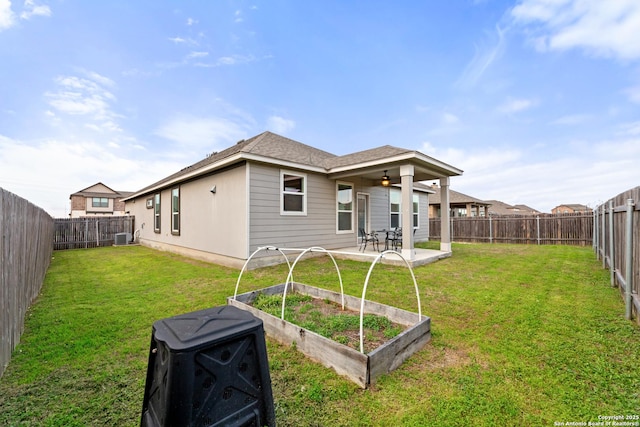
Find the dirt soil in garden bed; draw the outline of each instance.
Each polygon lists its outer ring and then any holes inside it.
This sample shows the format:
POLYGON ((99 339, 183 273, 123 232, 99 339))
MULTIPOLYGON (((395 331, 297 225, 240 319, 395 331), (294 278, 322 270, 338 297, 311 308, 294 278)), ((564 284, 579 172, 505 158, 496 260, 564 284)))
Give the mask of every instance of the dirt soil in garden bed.
MULTIPOLYGON (((359 332, 360 312, 345 308, 343 311, 341 304, 293 292, 287 294, 285 310, 285 320, 355 349, 360 350, 360 337, 359 332)), ((368 353, 403 332, 407 326, 391 322, 387 317, 365 313, 363 322, 364 342, 364 352, 368 353)), ((281 315, 282 295, 260 295, 252 305, 257 308, 279 318, 281 315)))

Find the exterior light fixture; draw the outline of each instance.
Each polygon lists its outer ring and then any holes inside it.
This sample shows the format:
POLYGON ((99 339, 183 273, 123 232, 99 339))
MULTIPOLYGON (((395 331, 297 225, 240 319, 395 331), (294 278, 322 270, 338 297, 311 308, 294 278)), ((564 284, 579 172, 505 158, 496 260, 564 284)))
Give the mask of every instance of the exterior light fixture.
POLYGON ((385 169, 384 174, 381 180, 381 185, 385 187, 387 187, 391 184, 389 176, 387 174, 387 169, 386 171, 385 169))

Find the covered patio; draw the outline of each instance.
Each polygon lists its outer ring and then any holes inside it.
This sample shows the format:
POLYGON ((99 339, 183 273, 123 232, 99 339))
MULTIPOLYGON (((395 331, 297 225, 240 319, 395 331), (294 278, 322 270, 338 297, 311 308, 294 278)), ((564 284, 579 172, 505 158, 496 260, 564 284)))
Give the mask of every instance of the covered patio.
MULTIPOLYGON (((368 208, 363 216, 358 206, 358 230, 364 228, 366 232, 384 229, 399 228, 403 230, 414 230, 414 233, 403 232, 400 252, 403 258, 414 265, 422 265, 451 255, 451 241, 449 224, 450 212, 450 177, 461 175, 464 171, 417 151, 402 149, 390 146, 378 148, 360 152, 338 158, 328 169, 328 178, 338 181, 367 182, 372 192, 376 188, 398 188, 402 196, 396 203, 400 205, 401 209, 397 224, 389 223, 389 206, 383 207, 383 213, 376 212, 372 214, 368 208), (414 190, 423 191, 425 186, 427 194, 434 192, 420 182, 439 180, 439 200, 441 208, 440 250, 415 249, 414 190)), ((368 251, 361 255, 352 256, 365 259, 377 256, 375 251, 368 251)), ((357 248, 345 248, 344 252, 358 252, 357 248)), ((390 257, 386 257, 385 261, 393 262, 390 257)), ((401 258, 395 257, 398 261, 403 263, 401 258)), ((427 240, 429 235, 427 222, 427 240)))

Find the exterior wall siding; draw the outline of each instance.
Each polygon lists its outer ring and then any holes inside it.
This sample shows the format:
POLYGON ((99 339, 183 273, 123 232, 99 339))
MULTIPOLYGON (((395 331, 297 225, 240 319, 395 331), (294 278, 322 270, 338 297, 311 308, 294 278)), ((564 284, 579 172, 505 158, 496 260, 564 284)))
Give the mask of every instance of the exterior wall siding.
MULTIPOLYGON (((220 262, 220 257, 227 257, 237 260, 247 259, 246 196, 245 165, 239 167, 195 180, 180 185, 180 230, 179 235, 171 233, 171 189, 176 187, 170 187, 161 191, 161 233, 154 232, 154 209, 147 209, 146 200, 154 196, 151 194, 126 202, 126 209, 135 215, 141 243, 153 247, 213 261, 220 262), (213 186, 217 187, 214 195, 210 190, 213 186)), ((225 263, 234 266, 239 264, 230 260, 225 263)))
MULTIPOLYGON (((140 242, 151 247, 238 267, 259 247, 272 246, 283 248, 306 248, 318 246, 328 249, 337 249, 356 246, 358 242, 357 221, 357 192, 366 193, 369 197, 370 230, 388 229, 390 225, 389 202, 389 189, 359 178, 354 180, 344 179, 339 182, 353 183, 353 231, 345 233, 337 233, 336 190, 336 181, 327 179, 325 175, 306 172, 299 172, 306 176, 307 215, 280 215, 280 168, 263 164, 249 163, 230 170, 211 175, 180 185, 180 234, 171 233, 171 191, 172 187, 161 190, 161 233, 154 232, 154 209, 147 209, 146 200, 154 197, 151 193, 127 202, 125 209, 135 216, 140 242), (214 195, 210 190, 214 185, 217 189, 214 195)), ((415 233, 416 241, 428 240, 428 206, 427 193, 416 192, 420 197, 420 227, 415 233)), ((265 252, 258 257, 269 257, 275 254, 265 252)))
MULTIPOLYGON (((263 165, 252 164, 250 170, 250 252, 255 251, 258 247, 271 245, 282 247, 307 248, 313 246, 318 246, 328 249, 333 249, 354 246, 358 240, 354 222, 354 230, 350 233, 337 233, 336 226, 336 181, 328 180, 322 175, 305 172, 307 179, 306 187, 307 209, 307 214, 303 216, 289 215, 280 215, 280 169, 263 165)), ((354 221, 356 213, 354 200, 354 221)))
MULTIPOLYGON (((371 230, 390 229, 390 188, 375 186, 365 187, 360 191, 370 194, 370 206, 371 230)), ((428 195, 429 194, 417 191, 413 193, 419 195, 419 227, 415 233, 415 241, 427 241, 429 238, 429 218, 428 195)), ((378 235, 381 239, 385 237, 378 235)))

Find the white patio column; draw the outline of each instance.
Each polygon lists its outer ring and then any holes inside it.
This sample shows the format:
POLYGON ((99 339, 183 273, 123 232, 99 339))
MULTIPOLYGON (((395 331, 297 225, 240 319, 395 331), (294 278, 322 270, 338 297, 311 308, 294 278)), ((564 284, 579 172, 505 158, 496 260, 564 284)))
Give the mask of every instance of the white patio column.
POLYGON ((402 165, 400 168, 401 184, 402 196, 401 200, 402 206, 402 256, 408 260, 414 259, 413 216, 413 187, 414 169, 413 165, 402 165))
POLYGON ((449 186, 449 177, 445 177, 440 179, 441 198, 440 202, 441 210, 441 238, 440 251, 451 252, 450 220, 449 186))

